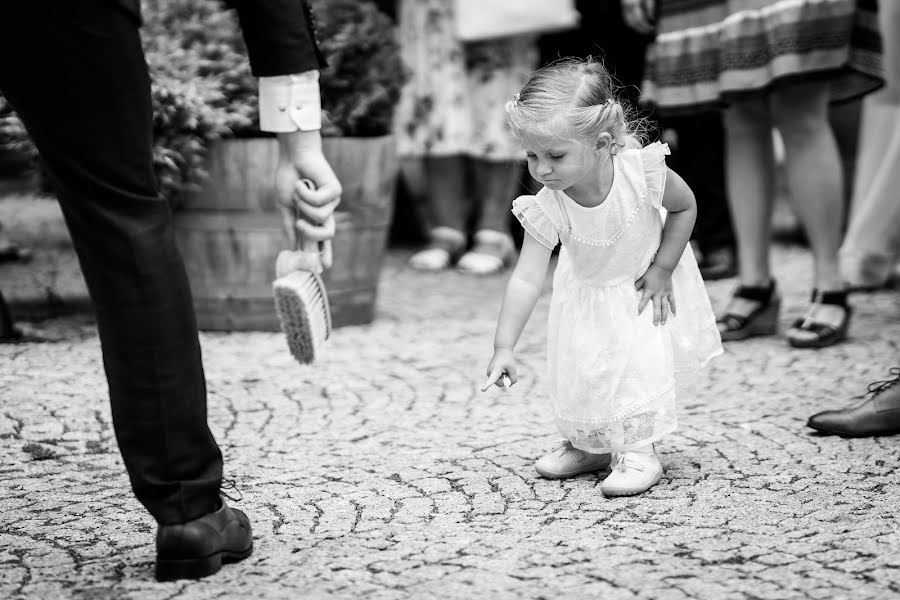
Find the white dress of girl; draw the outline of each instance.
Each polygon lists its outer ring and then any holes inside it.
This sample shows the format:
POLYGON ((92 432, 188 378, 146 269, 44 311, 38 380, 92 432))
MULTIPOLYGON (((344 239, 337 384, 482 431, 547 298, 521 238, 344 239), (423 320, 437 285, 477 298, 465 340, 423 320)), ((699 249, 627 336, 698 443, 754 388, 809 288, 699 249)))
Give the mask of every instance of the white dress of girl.
POLYGON ((668 317, 665 324, 654 326, 652 302, 638 315, 640 295, 634 284, 653 261, 661 240, 664 212, 661 204, 667 171, 664 156, 670 153, 667 145, 658 142, 641 149, 623 150, 613 156, 614 179, 607 198, 598 207, 584 208, 562 192, 543 188, 534 196, 520 196, 511 209, 527 231, 548 249, 562 243, 555 275, 548 324, 548 352, 549 386, 558 428, 574 447, 593 453, 622 452, 651 444, 676 428, 676 374, 696 370, 723 351, 712 308, 690 246, 686 248, 671 277, 677 315, 668 317))

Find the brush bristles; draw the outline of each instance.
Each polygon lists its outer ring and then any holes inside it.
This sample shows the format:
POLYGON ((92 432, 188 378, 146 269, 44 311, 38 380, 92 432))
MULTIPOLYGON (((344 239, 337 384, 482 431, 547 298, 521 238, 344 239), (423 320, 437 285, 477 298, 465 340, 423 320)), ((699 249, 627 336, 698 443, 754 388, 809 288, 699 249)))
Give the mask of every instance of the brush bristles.
POLYGON ((330 310, 324 284, 319 276, 308 272, 296 271, 276 280, 273 284, 273 291, 276 309, 291 354, 301 363, 310 364, 316 359, 318 350, 329 336, 331 327, 330 310))

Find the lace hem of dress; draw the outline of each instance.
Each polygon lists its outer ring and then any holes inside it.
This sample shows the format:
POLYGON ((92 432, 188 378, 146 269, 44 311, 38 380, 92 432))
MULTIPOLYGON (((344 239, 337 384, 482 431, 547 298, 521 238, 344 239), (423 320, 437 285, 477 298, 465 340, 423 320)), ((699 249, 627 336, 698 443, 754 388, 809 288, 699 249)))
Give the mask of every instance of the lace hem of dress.
MULTIPOLYGON (((568 416, 557 410, 555 415, 556 421, 568 421, 585 425, 596 426, 604 426, 627 420, 637 415, 647 412, 666 412, 667 409, 659 408, 664 405, 674 405, 676 394, 676 382, 673 377, 667 384, 663 390, 638 403, 628 403, 628 408, 602 418, 588 418, 568 416)), ((612 404, 624 404, 620 396, 613 399, 612 404)), ((554 398, 554 405, 558 406, 554 398)))
POLYGON ((655 443, 663 437, 677 429, 677 420, 673 411, 646 411, 617 422, 599 425, 557 418, 557 425, 560 431, 571 443, 576 448, 593 453, 621 452, 655 443))

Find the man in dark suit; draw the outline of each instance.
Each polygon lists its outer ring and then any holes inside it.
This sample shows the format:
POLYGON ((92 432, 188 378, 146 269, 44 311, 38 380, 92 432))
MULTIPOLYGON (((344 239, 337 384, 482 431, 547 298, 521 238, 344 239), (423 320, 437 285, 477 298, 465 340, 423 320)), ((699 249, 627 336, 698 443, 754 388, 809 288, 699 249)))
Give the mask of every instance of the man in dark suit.
MULTIPOLYGON (((221 501, 222 455, 207 425, 206 390, 192 300, 181 256, 174 242, 170 208, 159 196, 152 163, 152 117, 149 76, 139 37, 140 11, 138 0, 32 0, 5 5, 0 20, 0 88, 27 128, 57 189, 60 203, 95 307, 116 435, 135 495, 158 522, 156 575, 158 579, 197 578, 217 572, 223 561, 241 560, 253 550, 248 517, 221 501)), ((309 10, 304 0, 232 0, 240 18, 254 74, 261 78, 260 105, 262 128, 278 133, 283 161, 290 161, 297 177, 311 178, 319 188, 311 193, 298 183, 281 200, 317 223, 327 223, 340 197, 340 185, 321 152, 318 70, 322 66, 309 10)), ((310 227, 301 232, 321 241, 331 238, 334 227, 310 227)))

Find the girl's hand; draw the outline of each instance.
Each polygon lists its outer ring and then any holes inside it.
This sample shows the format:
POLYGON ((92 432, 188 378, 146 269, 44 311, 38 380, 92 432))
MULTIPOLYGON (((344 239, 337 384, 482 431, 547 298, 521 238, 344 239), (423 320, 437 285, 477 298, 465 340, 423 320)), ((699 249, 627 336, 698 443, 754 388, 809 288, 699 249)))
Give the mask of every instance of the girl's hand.
POLYGON ((645 273, 635 282, 635 289, 643 292, 638 308, 638 314, 640 315, 648 302, 652 300, 653 304, 653 325, 665 324, 669 312, 675 316, 676 311, 670 271, 656 264, 652 263, 645 273))
POLYGON ((511 349, 497 349, 495 352, 486 370, 487 379, 481 388, 482 392, 486 391, 493 383, 499 387, 505 387, 502 380, 504 373, 508 375, 511 385, 517 382, 516 360, 511 349))

